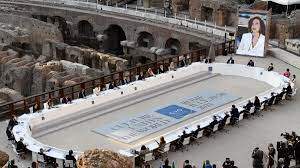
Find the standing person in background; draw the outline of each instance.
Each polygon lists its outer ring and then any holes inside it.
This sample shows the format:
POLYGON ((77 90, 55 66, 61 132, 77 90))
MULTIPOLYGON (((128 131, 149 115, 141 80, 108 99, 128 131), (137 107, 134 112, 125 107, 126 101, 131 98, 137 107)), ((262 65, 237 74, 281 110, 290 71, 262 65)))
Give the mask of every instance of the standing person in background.
POLYGON ((226 159, 223 164, 222 167, 225 168, 231 168, 232 167, 231 163, 230 158, 226 158, 226 159))
POLYGON ((263 161, 263 151, 262 151, 257 147, 253 150, 252 154, 253 162, 253 168, 264 168, 263 161))
POLYGON ((189 160, 185 160, 183 167, 184 168, 192 168, 192 167, 189 162, 189 160))
POLYGON ((273 168, 274 162, 275 153, 276 153, 275 149, 272 143, 270 143, 268 147, 268 163, 267 168, 273 168))

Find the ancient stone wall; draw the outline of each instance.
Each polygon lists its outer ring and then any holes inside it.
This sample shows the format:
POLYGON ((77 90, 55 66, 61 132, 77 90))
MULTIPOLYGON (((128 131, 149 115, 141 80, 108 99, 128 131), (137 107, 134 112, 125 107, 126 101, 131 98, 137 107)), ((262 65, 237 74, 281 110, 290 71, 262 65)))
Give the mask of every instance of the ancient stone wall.
POLYGON ((0 21, 0 23, 4 23, 9 24, 15 27, 19 27, 24 28, 28 30, 31 36, 29 40, 32 46, 35 51, 40 52, 42 49, 42 44, 47 40, 63 41, 62 36, 62 35, 58 28, 54 25, 47 23, 31 18, 24 17, 15 15, 3 14, 1 14, 0 21))
POLYGON ((238 3, 233 1, 226 0, 222 1, 216 0, 190 0, 189 3, 189 10, 191 18, 197 18, 198 20, 205 21, 205 20, 208 22, 215 23, 219 26, 226 26, 224 25, 231 26, 235 26, 237 23, 236 15, 238 3))

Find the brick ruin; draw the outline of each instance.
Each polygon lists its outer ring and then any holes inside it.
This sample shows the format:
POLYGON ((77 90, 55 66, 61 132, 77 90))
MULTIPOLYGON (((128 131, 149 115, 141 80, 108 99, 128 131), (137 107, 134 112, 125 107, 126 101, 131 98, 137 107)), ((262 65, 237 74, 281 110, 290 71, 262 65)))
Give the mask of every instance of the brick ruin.
POLYGON ((0 20, 0 94, 1 96, 0 103, 22 99, 23 96, 29 96, 62 87, 74 84, 103 75, 108 74, 113 71, 118 71, 124 69, 128 61, 109 54, 104 54, 90 48, 77 46, 72 46, 63 42, 62 35, 57 26, 43 22, 30 18, 24 18, 12 15, 4 15, 0 20))

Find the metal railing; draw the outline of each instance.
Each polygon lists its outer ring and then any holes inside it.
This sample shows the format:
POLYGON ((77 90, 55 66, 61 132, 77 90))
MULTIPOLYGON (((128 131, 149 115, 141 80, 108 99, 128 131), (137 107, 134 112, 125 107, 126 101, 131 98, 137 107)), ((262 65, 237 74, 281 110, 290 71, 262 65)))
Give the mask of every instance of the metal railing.
MULTIPOLYGON (((187 65, 196 62, 203 61, 203 59, 207 58, 208 51, 207 47, 203 49, 195 50, 185 54, 166 58, 155 61, 153 61, 150 63, 138 66, 121 71, 116 72, 90 80, 85 81, 77 84, 64 87, 45 92, 27 97, 24 98, 24 99, 11 102, 8 102, 4 104, 0 104, 0 118, 7 117, 14 115, 20 115, 29 112, 29 108, 35 106, 36 110, 40 110, 44 108, 42 105, 50 99, 51 99, 54 105, 62 103, 59 100, 64 97, 69 97, 73 100, 78 98, 78 95, 81 89, 85 89, 86 94, 89 95, 93 93, 93 89, 97 86, 103 87, 110 83, 114 83, 116 87, 117 86, 122 84, 121 80, 125 77, 131 82, 136 81, 136 76, 140 74, 140 72, 146 72, 150 68, 154 71, 156 71, 160 65, 163 65, 166 70, 172 61, 176 67, 180 67, 181 61, 184 60, 187 65)), ((228 42, 215 45, 215 55, 223 55, 225 50, 227 50, 229 54, 234 52, 234 41, 228 41, 228 42)))

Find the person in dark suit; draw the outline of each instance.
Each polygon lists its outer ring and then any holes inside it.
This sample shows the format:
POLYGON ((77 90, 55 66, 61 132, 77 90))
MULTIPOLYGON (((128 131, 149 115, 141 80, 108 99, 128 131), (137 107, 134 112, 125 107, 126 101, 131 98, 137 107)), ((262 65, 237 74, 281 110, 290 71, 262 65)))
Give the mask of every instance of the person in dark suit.
POLYGON ((86 89, 81 89, 80 93, 79 94, 79 98, 85 98, 86 97, 85 90, 86 89))
POLYGON ((293 92, 292 88, 290 84, 291 83, 289 83, 286 89, 286 93, 289 95, 291 95, 293 92))
POLYGON ((263 155, 264 155, 263 151, 261 151, 257 146, 252 153, 253 163, 253 168, 262 168, 264 167, 263 162, 263 155))
POLYGON ((114 89, 115 86, 114 85, 112 82, 110 82, 109 87, 109 89, 114 89))
POLYGON ((17 142, 16 147, 16 151, 19 153, 26 152, 26 145, 23 143, 24 139, 23 138, 19 138, 21 139, 17 142))
MULTIPOLYGON (((73 154, 73 151, 71 150, 69 150, 69 154, 65 156, 66 160, 72 160, 74 165, 75 165, 76 168, 76 159, 73 154)), ((69 168, 67 167, 66 166, 65 164, 65 167, 66 168, 69 168)))
POLYGON ((255 99, 253 104, 255 108, 255 112, 256 112, 260 109, 261 105, 259 98, 256 96, 255 95, 255 99))
POLYGON ((219 123, 216 116, 213 116, 213 120, 204 130, 204 135, 206 136, 210 136, 213 131, 214 126, 219 123))
POLYGON ((188 133, 187 135, 185 131, 184 130, 181 136, 180 136, 178 140, 177 139, 176 149, 181 149, 183 147, 183 143, 185 138, 189 137, 188 133))
POLYGON ((194 131, 192 131, 191 136, 191 141, 195 141, 197 139, 199 132, 203 129, 199 126, 201 125, 197 125, 197 129, 194 131))
POLYGON ((161 74, 165 72, 164 68, 165 67, 161 64, 158 69, 158 74, 161 74))
POLYGON ((65 96, 62 98, 62 102, 60 103, 64 104, 67 104, 68 102, 67 98, 65 96))
POLYGON ((274 69, 273 63, 270 63, 270 64, 267 69, 267 71, 273 71, 274 69))
POLYGON ((231 116, 230 115, 226 113, 224 118, 221 120, 220 120, 218 128, 218 130, 221 130, 225 127, 227 119, 229 119, 227 118, 231 116))
POLYGON ((13 127, 18 124, 18 123, 17 119, 15 115, 12 115, 12 116, 8 124, 8 127, 12 130, 13 127))
POLYGON ((254 67, 254 63, 253 60, 250 60, 247 65, 247 66, 254 67))
POLYGON ((161 167, 164 168, 171 168, 171 166, 169 166, 169 162, 168 157, 165 161, 163 166, 161 167))
POLYGON ((129 84, 129 80, 128 77, 124 77, 123 80, 121 80, 122 85, 129 84))
POLYGON ((239 116, 240 114, 238 110, 235 105, 232 105, 231 112, 230 111, 231 115, 231 124, 236 124, 239 119, 239 116))
POLYGON ((145 78, 142 71, 141 71, 138 77, 138 80, 142 80, 145 79, 145 78))
POLYGON ((231 57, 227 60, 227 64, 234 64, 235 62, 233 58, 231 57))
POLYGON ((268 103, 268 107, 269 106, 273 105, 274 99, 275 101, 275 95, 273 91, 271 94, 271 98, 269 99, 267 105, 268 103))
POLYGON ((251 107, 255 106, 254 105, 251 101, 252 100, 248 100, 248 102, 244 107, 244 108, 248 113, 250 111, 251 107))

